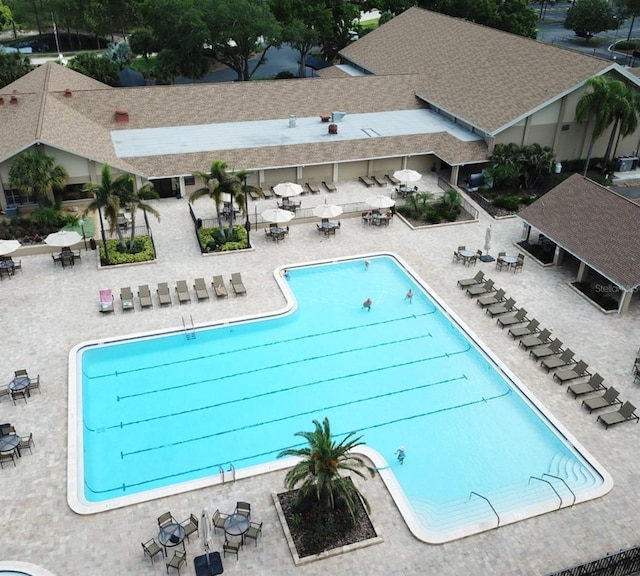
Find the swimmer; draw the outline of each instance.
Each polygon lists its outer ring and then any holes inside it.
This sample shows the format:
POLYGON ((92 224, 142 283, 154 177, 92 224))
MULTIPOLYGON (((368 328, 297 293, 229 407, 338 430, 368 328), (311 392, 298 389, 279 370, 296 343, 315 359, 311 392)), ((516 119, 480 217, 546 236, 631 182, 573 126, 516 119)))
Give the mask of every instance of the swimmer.
POLYGON ((362 306, 362 308, 367 308, 368 311, 370 311, 372 303, 371 299, 369 298, 367 298, 364 302, 362 306))
POLYGON ((282 273, 283 273, 284 278, 288 279, 289 277, 289 273, 287 269, 283 269, 282 273))
POLYGON ((412 303, 413 294, 412 289, 411 290, 410 288, 405 297, 405 300, 409 300, 410 303, 412 303))
POLYGON ((400 446, 396 452, 398 462, 402 465, 406 457, 406 452, 404 446, 400 446))
POLYGON ((365 270, 368 270, 370 263, 370 261, 368 260, 364 260, 365 270))

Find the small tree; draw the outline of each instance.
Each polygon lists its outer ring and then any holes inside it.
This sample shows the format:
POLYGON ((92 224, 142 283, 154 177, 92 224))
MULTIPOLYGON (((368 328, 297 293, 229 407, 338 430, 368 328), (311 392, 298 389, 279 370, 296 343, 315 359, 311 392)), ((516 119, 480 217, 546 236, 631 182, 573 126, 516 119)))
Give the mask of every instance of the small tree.
POLYGON ((71 69, 83 74, 110 86, 119 86, 119 66, 107 58, 91 53, 81 53, 70 60, 67 66, 71 69))
POLYGON ((24 152, 14 159, 9 170, 9 180, 10 186, 40 204, 52 201, 54 191, 62 191, 67 183, 68 174, 63 167, 55 164, 55 159, 36 150, 24 152))
POLYGON ((153 31, 149 28, 137 28, 129 35, 129 42, 131 49, 134 54, 143 56, 146 64, 146 77, 148 81, 150 74, 150 63, 149 58, 153 53, 157 51, 157 43, 155 39, 153 31))
POLYGON ((34 68, 31 64, 28 56, 18 52, 8 52, 0 51, 0 88, 1 88, 11 83, 30 72, 34 68))

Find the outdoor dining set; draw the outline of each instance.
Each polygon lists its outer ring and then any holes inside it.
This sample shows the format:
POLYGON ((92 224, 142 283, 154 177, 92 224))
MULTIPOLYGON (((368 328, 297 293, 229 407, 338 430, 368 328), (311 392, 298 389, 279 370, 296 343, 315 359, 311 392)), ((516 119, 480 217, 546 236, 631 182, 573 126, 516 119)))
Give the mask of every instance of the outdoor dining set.
MULTIPOLYGON (((516 272, 522 271, 524 263, 525 255, 520 253, 515 256, 507 256, 505 252, 499 252, 496 262, 496 268, 501 271, 504 270, 516 272)), ((465 265, 469 266, 474 265, 474 267, 479 259, 484 259, 482 250, 478 249, 477 251, 469 250, 462 244, 453 252, 453 262, 457 263, 461 262, 465 265)), ((490 261, 494 261, 491 257, 490 261)))
POLYGON ((10 278, 15 274, 15 271, 21 269, 21 260, 14 261, 11 256, 0 256, 0 281, 5 277, 10 278))
POLYGON ((236 556, 236 561, 247 539, 253 539, 256 543, 262 531, 262 523, 251 522, 251 505, 247 502, 238 501, 233 513, 225 514, 216 510, 211 518, 208 509, 203 510, 200 519, 193 514, 179 523, 168 511, 158 517, 158 536, 142 543, 143 553, 151 559, 152 565, 155 556, 159 554, 168 559, 166 563, 167 573, 170 567, 179 571, 187 563, 185 539, 189 542, 189 537, 195 533, 202 539, 205 554, 194 558, 194 563, 197 575, 221 574, 223 570, 220 552, 210 552, 212 530, 216 534, 218 529, 224 531, 223 555, 231 554, 236 556), (175 548, 172 556, 169 560, 168 548, 175 548))
POLYGON ((58 255, 51 254, 52 259, 55 265, 59 263, 63 267, 74 266, 76 262, 81 260, 81 251, 79 250, 74 251, 67 247, 63 247, 61 251, 58 255))
POLYGON ((14 405, 16 405, 16 400, 23 400, 27 404, 27 398, 31 397, 31 392, 36 390, 40 393, 40 376, 32 377, 29 376, 26 370, 21 369, 14 372, 14 376, 6 387, 0 387, 0 398, 5 397, 10 397, 14 405))
POLYGON ((11 462, 15 466, 18 458, 21 458, 24 450, 29 450, 30 454, 34 445, 32 432, 27 436, 20 436, 16 431, 14 426, 9 423, 4 423, 0 425, 0 468, 4 468, 4 464, 11 462))

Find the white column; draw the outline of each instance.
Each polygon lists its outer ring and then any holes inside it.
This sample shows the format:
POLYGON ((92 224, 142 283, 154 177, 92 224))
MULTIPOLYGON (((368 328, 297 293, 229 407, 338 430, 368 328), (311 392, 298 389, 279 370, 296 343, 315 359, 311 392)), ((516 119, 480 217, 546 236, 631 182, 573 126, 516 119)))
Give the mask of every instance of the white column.
POLYGON ((628 310, 631 300, 633 294, 633 290, 626 290, 622 292, 618 308, 618 314, 625 314, 628 310))

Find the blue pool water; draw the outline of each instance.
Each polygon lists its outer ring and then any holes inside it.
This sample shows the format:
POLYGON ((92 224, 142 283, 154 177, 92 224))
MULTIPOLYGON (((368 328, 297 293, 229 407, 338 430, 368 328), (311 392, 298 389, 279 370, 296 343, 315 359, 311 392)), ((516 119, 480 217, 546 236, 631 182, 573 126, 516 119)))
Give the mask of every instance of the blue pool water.
POLYGON ((356 430, 370 447, 381 453, 409 502, 413 519, 429 531, 455 531, 462 517, 491 525, 498 517, 519 516, 528 508, 540 514, 539 505, 558 508, 603 486, 603 476, 553 427, 494 363, 453 321, 427 292, 394 258, 379 256, 365 269, 362 259, 290 269, 287 280, 299 306, 288 315, 251 322, 234 323, 196 332, 196 337, 188 340, 183 333, 81 348, 82 482, 80 500, 101 502, 213 475, 232 462, 236 470, 272 461, 280 451, 298 442, 294 432, 313 429, 312 420, 328 416, 337 437, 356 430), (402 467, 393 456, 400 444, 408 454, 402 467), (403 298, 410 287, 415 292, 412 303, 403 298), (367 297, 373 302, 370 312, 361 307, 367 297))

